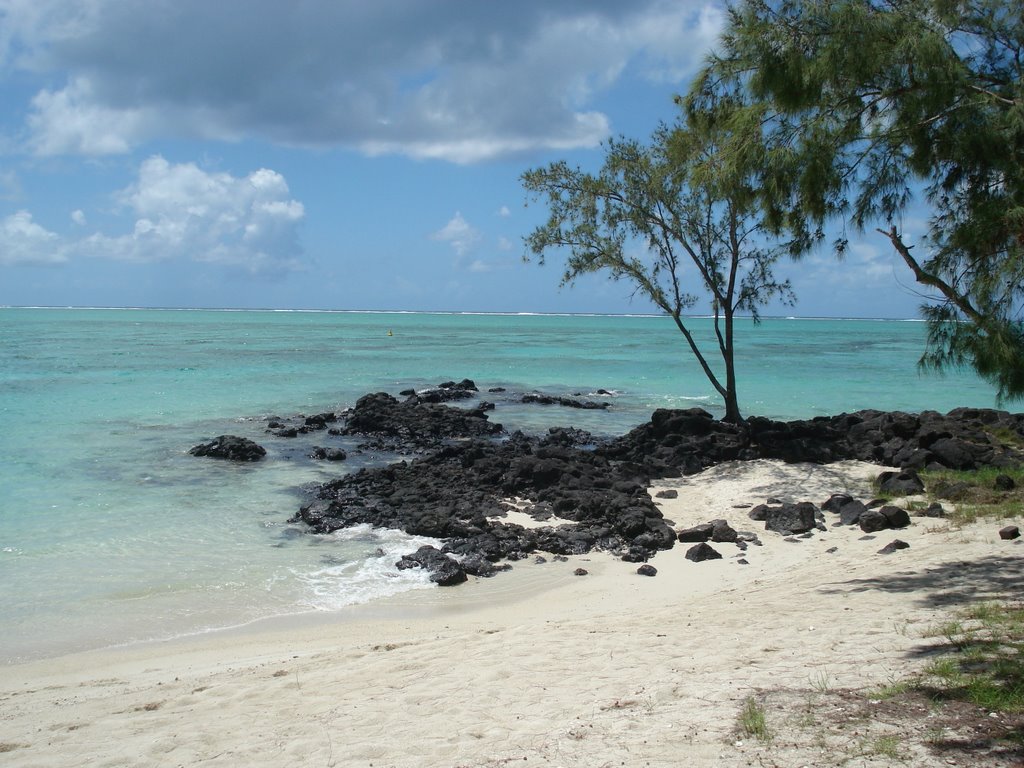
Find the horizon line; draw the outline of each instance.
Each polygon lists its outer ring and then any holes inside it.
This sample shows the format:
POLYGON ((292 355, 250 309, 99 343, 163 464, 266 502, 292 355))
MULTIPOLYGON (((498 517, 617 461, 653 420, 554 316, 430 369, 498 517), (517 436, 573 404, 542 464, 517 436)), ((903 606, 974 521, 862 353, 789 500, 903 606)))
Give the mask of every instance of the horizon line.
MULTIPOLYGON (((0 305, 0 309, 109 311, 221 312, 238 312, 332 314, 355 314, 479 316, 537 317, 610 317, 633 318, 671 318, 667 313, 624 313, 586 311, 582 312, 491 311, 463 310, 360 309, 288 308, 260 307, 185 307, 163 306, 105 306, 83 305, 0 305)), ((891 317, 867 317, 810 315, 806 316, 786 315, 761 315, 761 319, 782 320, 846 320, 912 322, 924 322, 923 318, 891 317)), ((684 315, 688 319, 713 319, 715 315, 703 314, 684 315)), ((752 315, 736 315, 740 319, 752 319, 752 315)))

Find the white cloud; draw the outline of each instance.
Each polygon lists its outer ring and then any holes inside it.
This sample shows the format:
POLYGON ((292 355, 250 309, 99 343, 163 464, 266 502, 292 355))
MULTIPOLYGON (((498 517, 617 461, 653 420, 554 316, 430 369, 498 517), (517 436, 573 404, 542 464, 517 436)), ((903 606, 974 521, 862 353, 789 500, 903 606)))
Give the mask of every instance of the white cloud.
POLYGON ((593 100, 629 72, 667 83, 680 83, 691 74, 717 33, 723 18, 719 4, 705 0, 569 0, 555 4, 542 0, 519 0, 515 3, 425 3, 420 0, 307 0, 301 7, 249 0, 176 0, 172 3, 127 3, 109 0, 0 0, 0 64, 38 80, 37 93, 28 108, 29 147, 38 154, 104 155, 128 152, 150 140, 172 138, 255 139, 291 145, 349 147, 371 154, 395 153, 467 164, 512 153, 596 146, 614 129, 593 100))
POLYGON ((504 251, 511 251, 513 248, 513 242, 508 238, 504 236, 500 236, 498 239, 497 246, 499 250, 504 251))
POLYGON ((431 235, 431 239, 447 242, 451 245, 457 256, 462 257, 471 251, 480 240, 480 233, 463 218, 460 212, 456 212, 452 219, 442 228, 431 235))
POLYGON ((87 218, 84 212, 79 209, 75 209, 70 215, 71 219, 76 225, 83 226, 87 225, 87 218))
POLYGON ((288 198, 289 190, 284 177, 272 170, 260 169, 244 177, 236 177, 226 173, 210 173, 191 163, 173 164, 158 155, 142 162, 136 183, 117 194, 118 203, 135 217, 132 233, 119 236, 93 235, 80 242, 75 249, 93 256, 135 262, 148 262, 183 259, 243 268, 251 272, 278 271, 297 268, 300 249, 297 226, 306 215, 302 203, 288 198))
POLYGON ((27 211, 21 210, 0 220, 0 265, 8 266, 19 264, 58 264, 67 260, 65 249, 60 237, 34 222, 31 214, 27 211))
POLYGON ((511 216, 511 211, 507 205, 502 205, 498 211, 498 215, 503 218, 507 218, 511 216))
POLYGON ((55 92, 47 90, 40 91, 32 100, 32 111, 27 121, 31 132, 30 147, 36 154, 45 155, 66 154, 97 155, 124 154, 155 129, 156 115, 148 116, 139 108, 111 108, 96 100, 91 84, 87 78, 77 78, 65 88, 55 92))

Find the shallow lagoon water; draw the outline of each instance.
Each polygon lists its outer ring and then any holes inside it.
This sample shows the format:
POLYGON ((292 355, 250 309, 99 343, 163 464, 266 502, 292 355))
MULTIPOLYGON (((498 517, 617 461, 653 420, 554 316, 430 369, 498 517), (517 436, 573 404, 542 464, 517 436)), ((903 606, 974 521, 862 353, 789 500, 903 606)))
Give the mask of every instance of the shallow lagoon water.
MULTIPOLYGON (((429 588, 421 574, 393 569, 397 557, 423 543, 399 533, 360 529, 329 537, 310 536, 286 521, 308 496, 309 488, 374 458, 356 455, 343 465, 312 462, 289 441, 264 434, 267 416, 341 410, 367 392, 420 388, 469 376, 480 386, 566 395, 614 392, 608 412, 503 404, 490 417, 509 428, 538 433, 557 423, 616 435, 647 419, 655 408, 703 407, 720 416, 720 403, 669 319, 657 317, 156 310, 0 309, 0 489, 0 606, 6 627, 0 638, 0 659, 7 662, 86 648, 194 632, 297 611, 333 609, 409 589, 429 588), (192 458, 187 448, 225 432, 250 437, 268 448, 267 460, 249 466, 192 458)), ((741 322, 739 354, 740 396, 744 412, 780 418, 803 418, 866 408, 945 411, 960 405, 994 406, 993 390, 968 373, 923 377, 916 368, 925 330, 920 323, 900 321, 766 319, 760 326, 741 322)), ((711 321, 694 320, 699 339, 711 341, 711 321)))

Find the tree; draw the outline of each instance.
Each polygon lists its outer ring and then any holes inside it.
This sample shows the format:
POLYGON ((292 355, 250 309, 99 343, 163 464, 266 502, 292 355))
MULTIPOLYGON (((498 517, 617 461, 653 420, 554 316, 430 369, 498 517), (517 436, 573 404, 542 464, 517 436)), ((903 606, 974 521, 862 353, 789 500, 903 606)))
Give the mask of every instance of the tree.
POLYGON ((710 382, 725 402, 725 422, 742 422, 737 391, 734 336, 737 313, 747 312, 758 323, 760 307, 777 297, 789 304, 793 299, 789 283, 775 280, 772 267, 784 252, 784 246, 761 241, 755 194, 746 177, 734 174, 721 164, 718 142, 726 136, 699 135, 682 127, 661 127, 648 147, 628 139, 608 142, 602 170, 595 176, 561 162, 526 172, 521 179, 532 200, 545 199, 551 215, 525 239, 528 250, 542 263, 551 251, 567 254, 562 285, 572 284, 581 275, 600 272, 633 283, 636 290, 671 317, 710 382), (695 338, 684 314, 701 300, 696 291, 710 299, 715 339, 725 375, 718 374, 695 338))
MULTIPOLYGON (((1024 15, 1017 4, 1003 0, 783 0, 744 0, 732 8, 718 51, 700 74, 684 103, 692 125, 703 129, 758 125, 767 151, 755 162, 765 220, 775 232, 788 231, 806 246, 830 219, 843 216, 857 230, 875 227, 935 299, 923 307, 929 334, 921 365, 937 369, 968 364, 997 387, 999 400, 1024 397, 1024 93, 1024 15), (927 236, 914 244, 901 220, 916 195, 929 206, 927 236)), ((847 242, 841 237, 836 244, 841 253, 847 242)))

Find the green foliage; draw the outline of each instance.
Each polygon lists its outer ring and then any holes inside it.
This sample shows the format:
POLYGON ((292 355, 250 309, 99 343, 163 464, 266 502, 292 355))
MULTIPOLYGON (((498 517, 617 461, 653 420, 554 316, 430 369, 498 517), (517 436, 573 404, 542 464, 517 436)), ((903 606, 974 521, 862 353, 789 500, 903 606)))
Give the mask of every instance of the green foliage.
POLYGON ((956 509, 949 514, 949 521, 963 525, 973 523, 980 519, 1000 520, 1024 516, 1024 467, 1010 468, 984 467, 976 470, 929 470, 921 473, 923 482, 933 500, 938 500, 932 489, 954 488, 956 509), (1014 489, 1009 491, 996 490, 996 478, 1000 475, 1007 475, 1014 483, 1014 489))
POLYGON ((957 653, 935 661, 925 669, 925 682, 931 685, 931 694, 937 698, 966 700, 991 712, 1024 712, 1024 605, 1002 603, 981 603, 961 612, 958 619, 947 622, 936 629, 935 634, 943 636, 957 653))
MULTIPOLYGON (((938 294, 940 302, 926 310, 930 336, 921 364, 936 369, 969 364, 997 387, 1001 399, 1024 398, 1024 85, 1024 14, 1006 0, 781 0, 744 0, 732 8, 720 48, 697 79, 684 104, 693 125, 761 130, 765 152, 757 158, 737 149, 734 162, 747 163, 757 177, 767 224, 777 231, 790 231, 795 245, 808 248, 828 219, 841 215, 859 230, 878 225, 919 282, 938 294), (927 237, 919 245, 928 255, 918 259, 901 231, 901 218, 919 188, 930 208, 927 237)), ((842 253, 847 243, 841 238, 836 247, 842 253)))
POLYGON ((772 269, 787 248, 763 237, 754 181, 742 165, 726 162, 734 156, 722 147, 757 138, 737 131, 695 130, 679 125, 657 129, 649 145, 626 139, 608 142, 602 171, 594 175, 560 162, 526 172, 521 179, 532 200, 544 200, 550 217, 526 238, 527 249, 542 263, 552 252, 566 257, 562 285, 571 284, 583 274, 603 272, 615 280, 625 280, 673 319, 711 383, 726 402, 726 421, 740 421, 734 361, 734 329, 736 313, 748 313, 757 323, 760 307, 777 297, 789 304, 793 299, 789 283, 775 280, 772 269), (710 303, 718 349, 725 374, 716 371, 690 331, 684 315, 703 299, 710 303))
POLYGON ((886 757, 892 759, 902 759, 902 754, 900 749, 901 743, 899 737, 895 735, 890 734, 877 737, 865 742, 862 748, 863 755, 886 757))
POLYGON ((744 704, 739 716, 739 726, 742 733, 747 736, 754 737, 763 742, 771 741, 772 735, 767 725, 766 714, 763 705, 759 703, 755 697, 751 696, 744 700, 744 704))

